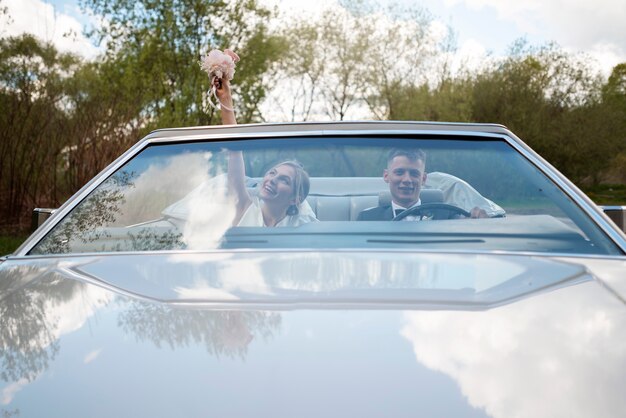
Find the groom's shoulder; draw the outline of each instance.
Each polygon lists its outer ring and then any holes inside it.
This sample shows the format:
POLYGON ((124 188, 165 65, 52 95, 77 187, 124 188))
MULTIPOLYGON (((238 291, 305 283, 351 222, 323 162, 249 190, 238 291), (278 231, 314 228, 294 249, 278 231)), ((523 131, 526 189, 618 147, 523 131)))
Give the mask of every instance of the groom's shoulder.
POLYGON ((383 220, 383 216, 386 211, 391 207, 387 205, 385 206, 378 206, 366 209, 360 212, 357 218, 357 220, 361 221, 366 220, 383 220))

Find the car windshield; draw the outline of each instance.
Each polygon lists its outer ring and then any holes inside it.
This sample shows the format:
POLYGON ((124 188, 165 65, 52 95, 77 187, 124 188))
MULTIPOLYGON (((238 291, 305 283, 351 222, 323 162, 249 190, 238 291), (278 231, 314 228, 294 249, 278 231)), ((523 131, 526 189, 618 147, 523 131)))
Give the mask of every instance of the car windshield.
POLYGON ((435 137, 327 136, 217 141, 213 140, 149 144, 96 187, 54 226, 29 254, 83 253, 88 252, 292 248, 372 249, 470 251, 511 251, 584 254, 620 254, 619 250, 574 202, 536 167, 501 137, 435 137))

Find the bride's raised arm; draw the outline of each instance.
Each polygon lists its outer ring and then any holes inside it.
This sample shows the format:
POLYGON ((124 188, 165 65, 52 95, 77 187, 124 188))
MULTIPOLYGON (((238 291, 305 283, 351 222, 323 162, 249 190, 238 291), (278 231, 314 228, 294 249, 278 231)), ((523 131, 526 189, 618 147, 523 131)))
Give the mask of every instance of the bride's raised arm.
MULTIPOLYGON (((242 151, 229 151, 228 168, 227 174, 229 189, 235 191, 237 207, 237 215, 234 222, 236 225, 251 202, 251 200, 245 185, 245 168, 242 151)), ((221 117, 223 125, 235 125, 236 123, 229 81, 226 79, 216 79, 214 81, 216 89, 216 95, 220 102, 221 117)))

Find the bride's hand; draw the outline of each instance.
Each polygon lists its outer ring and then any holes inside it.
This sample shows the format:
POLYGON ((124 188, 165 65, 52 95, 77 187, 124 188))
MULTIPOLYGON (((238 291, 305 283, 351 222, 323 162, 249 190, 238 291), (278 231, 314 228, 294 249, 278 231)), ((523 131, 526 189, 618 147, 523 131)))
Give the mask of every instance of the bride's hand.
POLYGON ((215 93, 220 103, 220 107, 222 118, 222 123, 225 125, 231 125, 236 124, 236 121, 233 110, 233 103, 231 93, 229 80, 224 78, 220 79, 216 77, 213 82, 215 89, 215 93))
POLYGON ((219 99, 222 111, 227 110, 233 110, 233 104, 230 87, 229 80, 225 78, 219 79, 216 77, 214 80, 214 84, 217 98, 219 99))
POLYGON ((215 77, 213 85, 214 84, 216 91, 216 95, 220 101, 227 106, 232 107, 232 99, 231 95, 230 86, 228 79, 222 78, 222 79, 215 77))

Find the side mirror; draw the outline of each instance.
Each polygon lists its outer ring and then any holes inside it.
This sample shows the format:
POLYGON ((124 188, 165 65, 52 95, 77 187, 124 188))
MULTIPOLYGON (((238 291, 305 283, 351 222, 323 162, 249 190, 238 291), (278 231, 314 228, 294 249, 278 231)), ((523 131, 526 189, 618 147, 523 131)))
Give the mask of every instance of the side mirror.
POLYGON ((47 220, 56 210, 51 208, 35 208, 33 211, 31 221, 31 232, 33 232, 47 220))
POLYGON ((626 232, 626 206, 601 206, 601 208, 604 212, 622 231, 626 232))

